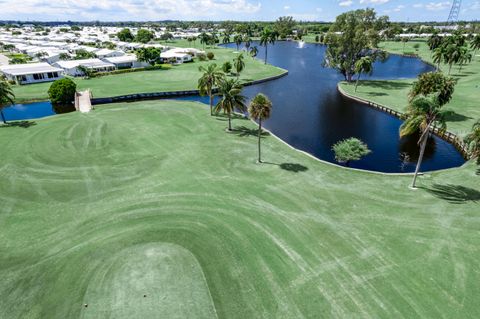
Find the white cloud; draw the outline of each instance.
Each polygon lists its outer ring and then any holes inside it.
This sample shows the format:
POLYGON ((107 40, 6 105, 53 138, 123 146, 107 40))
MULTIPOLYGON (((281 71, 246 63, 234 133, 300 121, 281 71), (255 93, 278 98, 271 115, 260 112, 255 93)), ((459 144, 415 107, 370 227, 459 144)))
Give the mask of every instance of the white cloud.
POLYGON ((228 14, 252 14, 261 10, 261 3, 248 0, 124 0, 120 1, 112 0, 59 0, 55 1, 41 0, 23 0, 20 6, 17 0, 1 0, 1 4, 0 19, 5 19, 12 15, 22 16, 29 12, 29 14, 42 15, 46 18, 55 16, 61 19, 76 17, 78 20, 81 16, 85 20, 105 19, 110 20, 122 19, 141 20, 152 19, 150 20, 173 19, 205 18, 228 14))
POLYGON ((393 9, 394 12, 398 12, 405 8, 405 6, 403 5, 398 5, 397 7, 393 9))
POLYGON ((388 2, 391 0, 360 0, 360 4, 383 4, 388 2))
POLYGON ((316 10, 316 12, 321 12, 324 10, 321 8, 317 7, 316 10))
POLYGON ((346 7, 350 6, 354 3, 353 2, 352 0, 347 0, 339 2, 339 6, 346 7))
POLYGON ((289 10, 290 8, 290 6, 284 6, 284 10, 289 10))
POLYGON ((421 3, 416 3, 418 4, 414 4, 413 7, 416 8, 422 8, 424 5, 421 3))
POLYGON ((448 9, 451 7, 451 3, 447 1, 443 2, 430 2, 424 5, 427 10, 434 11, 439 11, 448 9))

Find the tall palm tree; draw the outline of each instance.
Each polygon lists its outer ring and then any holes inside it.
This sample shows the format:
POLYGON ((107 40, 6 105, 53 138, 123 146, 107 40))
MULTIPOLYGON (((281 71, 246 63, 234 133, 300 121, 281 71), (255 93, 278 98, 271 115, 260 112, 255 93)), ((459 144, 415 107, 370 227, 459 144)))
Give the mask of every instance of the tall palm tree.
POLYGON ((223 40, 222 39, 223 43, 224 44, 230 43, 230 34, 226 33, 224 33, 223 40))
POLYGON ((364 56, 357 60, 355 64, 355 72, 358 73, 358 76, 355 87, 355 91, 356 93, 357 89, 359 83, 360 77, 362 73, 365 73, 370 75, 373 71, 373 59, 369 56, 364 56))
POLYGON ((249 106, 249 113, 251 118, 257 121, 259 126, 258 131, 258 162, 260 163, 262 162, 261 157, 261 141, 262 125, 262 121, 268 119, 270 116, 272 108, 272 103, 266 95, 259 93, 254 97, 249 106))
POLYGON ((14 103, 15 97, 15 96, 11 87, 8 82, 4 79, 0 78, 0 113, 3 123, 5 124, 7 123, 3 113, 3 107, 14 103))
POLYGON ((420 146, 420 153, 411 187, 416 188, 416 181, 420 170, 428 139, 430 135, 430 129, 435 126, 442 130, 446 130, 446 123, 444 119, 444 114, 441 110, 442 106, 439 102, 437 97, 418 97, 411 101, 405 115, 405 121, 400 128, 400 137, 402 137, 413 134, 420 131, 420 137, 417 144, 420 146))
POLYGON ((428 38, 427 43, 431 51, 436 51, 434 50, 441 46, 442 42, 442 37, 437 34, 439 33, 434 33, 428 38))
POLYGON ((472 128, 472 132, 468 135, 466 136, 465 141, 469 147, 469 150, 472 158, 477 158, 478 163, 480 163, 480 120, 474 124, 472 128))
POLYGON ((277 38, 277 33, 272 31, 267 28, 265 29, 264 29, 260 37, 260 45, 265 46, 265 64, 267 64, 268 52, 268 45, 270 44, 274 45, 277 38))
POLYGON ((216 64, 214 63, 209 65, 205 68, 204 66, 200 66, 199 71, 203 73, 198 82, 198 88, 201 95, 208 95, 210 99, 210 114, 213 115, 213 99, 214 97, 213 90, 215 86, 218 86, 218 84, 225 76, 223 72, 218 69, 216 64))
POLYGON ((471 62, 473 57, 473 56, 469 51, 467 46, 463 46, 460 50, 460 55, 457 62, 459 65, 459 72, 461 72, 463 65, 465 65, 471 62))
POLYGON ((248 35, 244 35, 243 40, 243 41, 245 44, 246 51, 249 52, 249 51, 251 44, 251 39, 248 35))
POLYGON ((210 38, 210 37, 206 32, 202 32, 199 36, 200 42, 203 46, 203 50, 205 50, 205 45, 208 45, 210 38))
POLYGON ((444 46, 440 46, 434 50, 432 58, 433 58, 433 62, 437 64, 436 70, 439 71, 440 69, 440 65, 444 59, 444 58, 446 54, 446 49, 444 46))
POLYGON ((253 57, 251 58, 255 58, 258 54, 258 50, 257 46, 253 46, 250 50, 250 55, 253 57))
POLYGON ((239 51, 239 47, 242 43, 243 42, 243 38, 240 34, 236 34, 233 39, 235 44, 236 44, 237 50, 238 51, 239 51))
POLYGON ((219 92, 217 95, 221 96, 220 100, 217 104, 215 108, 215 113, 219 113, 221 110, 228 115, 228 130, 232 132, 231 119, 231 115, 236 109, 244 113, 246 109, 245 100, 246 102, 246 97, 242 95, 242 86, 236 79, 231 79, 223 78, 219 83, 219 92))
POLYGON ((477 34, 472 40, 470 44, 471 48, 471 49, 475 51, 475 54, 479 49, 480 51, 480 34, 477 34))
POLYGON ((241 72, 244 70, 245 66, 244 57, 243 53, 241 54, 240 54, 233 60, 235 69, 236 70, 237 80, 239 77, 241 72))

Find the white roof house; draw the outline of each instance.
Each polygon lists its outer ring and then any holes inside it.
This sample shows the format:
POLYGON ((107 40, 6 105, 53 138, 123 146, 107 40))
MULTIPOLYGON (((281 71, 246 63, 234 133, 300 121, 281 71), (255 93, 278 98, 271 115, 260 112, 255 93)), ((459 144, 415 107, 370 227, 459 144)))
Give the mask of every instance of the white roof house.
POLYGON ((101 72, 110 71, 115 69, 115 65, 111 63, 95 58, 93 59, 89 59, 66 61, 59 61, 54 64, 54 66, 58 67, 63 69, 66 74, 73 76, 79 76, 84 75, 82 71, 77 68, 80 66, 90 69, 94 71, 101 72))
POLYGON ((136 56, 134 55, 122 55, 124 56, 110 57, 104 58, 103 60, 110 63, 114 64, 116 67, 121 69, 126 68, 138 68, 148 66, 148 63, 138 61, 136 56))
POLYGON ((52 66, 47 63, 32 63, 30 64, 16 64, 10 65, 0 66, 0 73, 3 73, 7 79, 12 80, 20 84, 24 84, 44 82, 53 81, 62 77, 62 69, 57 67, 52 66))
POLYGON ((166 62, 173 61, 179 64, 192 61, 192 57, 190 54, 186 53, 178 52, 174 49, 166 51, 160 54, 161 59, 166 62))
POLYGON ((106 49, 101 49, 97 51, 96 50, 95 55, 99 58, 116 57, 121 56, 126 54, 123 51, 106 49))

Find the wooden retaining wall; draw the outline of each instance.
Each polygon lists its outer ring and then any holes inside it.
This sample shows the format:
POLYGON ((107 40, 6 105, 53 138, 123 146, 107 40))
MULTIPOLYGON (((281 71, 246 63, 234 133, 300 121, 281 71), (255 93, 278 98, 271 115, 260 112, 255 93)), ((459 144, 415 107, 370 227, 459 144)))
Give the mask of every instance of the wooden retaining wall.
MULTIPOLYGON (((465 159, 469 159, 469 155, 468 146, 456 135, 448 131, 443 131, 438 128, 432 128, 431 132, 440 138, 454 145, 456 149, 460 152, 465 159)), ((360 98, 349 94, 344 91, 341 87, 339 82, 337 86, 338 91, 344 96, 357 101, 384 112, 392 115, 396 117, 401 119, 404 114, 383 105, 360 98)))
MULTIPOLYGON (((124 102, 131 101, 143 100, 156 99, 165 99, 179 97, 200 95, 199 90, 183 90, 181 91, 160 92, 146 93, 141 93, 119 96, 110 97, 102 98, 96 98, 92 99, 92 105, 104 104, 124 102)), ((288 71, 285 70, 285 72, 279 75, 259 80, 253 81, 248 82, 243 84, 243 86, 250 86, 259 84, 278 79, 288 75, 288 71)), ((217 93, 216 88, 213 93, 217 93)))

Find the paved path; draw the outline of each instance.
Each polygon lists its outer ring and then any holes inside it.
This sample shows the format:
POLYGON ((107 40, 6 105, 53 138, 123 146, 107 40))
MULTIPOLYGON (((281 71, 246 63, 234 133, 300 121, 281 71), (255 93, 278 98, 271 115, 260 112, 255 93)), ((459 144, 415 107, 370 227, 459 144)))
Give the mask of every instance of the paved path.
POLYGON ((6 55, 0 54, 0 65, 7 65, 9 64, 9 60, 8 57, 4 56, 6 55))
POLYGON ((79 92, 77 94, 78 98, 76 102, 78 101, 78 105, 76 105, 76 109, 83 113, 87 113, 91 111, 92 107, 91 100, 91 95, 89 90, 85 90, 87 91, 79 92))

